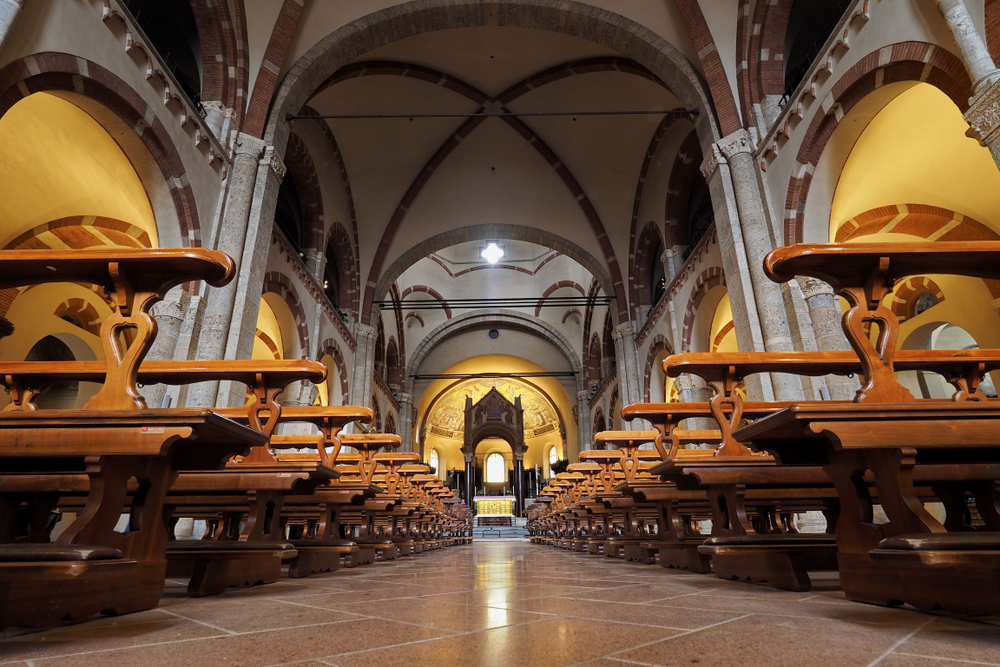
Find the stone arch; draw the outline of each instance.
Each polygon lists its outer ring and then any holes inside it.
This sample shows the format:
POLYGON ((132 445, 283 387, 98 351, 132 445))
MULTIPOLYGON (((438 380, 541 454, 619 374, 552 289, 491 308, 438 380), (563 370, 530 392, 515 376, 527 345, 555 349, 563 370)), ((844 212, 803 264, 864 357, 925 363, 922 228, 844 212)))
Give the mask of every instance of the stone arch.
POLYGON ((816 113, 807 130, 796 159, 797 166, 789 181, 784 209, 790 213, 785 217, 784 244, 801 243, 803 236, 805 207, 814 171, 831 136, 853 107, 869 94, 888 84, 909 81, 928 83, 938 88, 952 99, 962 112, 967 109, 972 87, 962 61, 955 55, 939 46, 922 42, 893 43, 867 55, 851 68, 836 82, 823 106, 827 113, 816 113))
POLYGON ((661 260, 656 254, 656 249, 660 247, 665 248, 662 236, 656 223, 650 220, 644 227, 634 248, 634 260, 632 265, 631 286, 633 308, 637 310, 647 309, 654 305, 653 296, 656 291, 653 282, 653 263, 661 260))
POLYGON ((394 336, 390 336, 386 345, 385 364, 386 383, 390 385, 396 385, 397 387, 401 385, 400 378, 401 367, 399 347, 394 336))
POLYGON ((330 227, 328 236, 325 246, 326 251, 332 252, 338 271, 338 308, 347 312, 356 317, 358 312, 359 302, 359 294, 357 264, 350 236, 344 226, 338 222, 334 222, 330 227))
POLYGON ((297 134, 291 134, 284 159, 287 170, 286 178, 291 178, 294 184, 302 214, 302 225, 300 243, 300 249, 306 256, 307 261, 311 260, 310 253, 323 254, 323 242, 324 233, 323 226, 323 205, 318 174, 306 144, 297 134))
POLYGON ((236 98, 240 88, 237 78, 240 67, 237 52, 237 41, 234 23, 229 15, 225 4, 206 0, 190 0, 197 28, 201 52, 202 70, 202 85, 201 98, 203 102, 220 102, 225 108, 233 110, 238 121, 242 116, 242 106, 236 98))
POLYGON ((431 287, 423 285, 414 285, 403 290, 400 295, 400 302, 408 296, 414 293, 425 293, 441 303, 447 319, 452 319, 452 311, 446 299, 435 289, 431 287))
POLYGON ((703 158, 696 134, 692 131, 681 143, 674 161, 669 178, 664 217, 666 234, 664 245, 668 248, 689 246, 691 240, 688 233, 689 195, 697 179, 705 179, 700 170, 703 158))
MULTIPOLYGON (((600 283, 606 294, 614 295, 613 283, 609 274, 595 258, 577 245, 561 237, 546 231, 535 228, 510 224, 490 224, 488 225, 474 225, 447 231, 424 240, 403 254, 385 270, 375 288, 373 295, 383 295, 389 292, 390 287, 403 272, 419 260, 443 248, 469 241, 491 238, 525 241, 557 250, 575 260, 591 273, 600 283)), ((383 244, 379 250, 383 254, 387 247, 383 244)), ((365 308, 369 308, 371 303, 367 298, 365 308)), ((617 310, 609 308, 613 312, 617 315, 617 310)), ((404 290, 404 298, 408 291, 404 290)))
POLYGON ((306 356, 309 350, 308 333, 308 324, 303 307, 295 289, 290 279, 280 272, 269 272, 264 275, 262 290, 262 296, 268 293, 273 293, 278 295, 288 307, 294 318, 298 340, 302 356, 306 356))
POLYGON ((657 334, 651 341, 647 354, 644 377, 644 401, 650 402, 650 385, 652 378, 653 368, 657 355, 665 351, 673 355, 673 347, 663 334, 657 334))
POLYGON ((140 95, 118 76, 100 65, 81 57, 62 53, 45 52, 31 55, 12 62, 0 69, 0 117, 21 99, 38 92, 48 92, 64 96, 89 114, 114 137, 131 162, 147 192, 160 195, 173 203, 173 210, 157 209, 154 203, 158 198, 149 196, 157 221, 158 233, 163 245, 175 244, 187 247, 201 245, 199 217, 197 203, 179 152, 160 119, 140 95), (172 223, 178 226, 177 232, 166 228, 172 223))
POLYGON ((151 248, 152 243, 148 233, 139 227, 126 221, 100 216, 85 216, 81 215, 62 218, 41 224, 19 235, 6 244, 5 249, 44 249, 52 247, 39 238, 43 234, 50 234, 59 242, 72 248, 84 248, 108 245, 109 240, 113 244, 131 248, 151 248), (92 234, 87 228, 92 228, 96 231, 92 234))
POLYGON ((692 331, 698 309, 702 301, 711 289, 717 286, 726 286, 725 276, 721 267, 711 267, 702 272, 696 281, 687 305, 683 321, 681 351, 686 352, 690 351, 692 331))
MULTIPOLYGON (((345 360, 339 346, 333 338, 328 338, 321 343, 318 358, 320 359, 328 355, 332 357, 337 367, 343 404, 346 405, 349 397, 349 383, 345 360)), ((327 380, 332 382, 332 377, 327 380)))
POLYGON ((891 301, 890 308, 896 316, 900 323, 912 318, 916 315, 917 300, 924 294, 931 294, 936 298, 938 303, 944 302, 946 298, 941 288, 927 276, 913 276, 896 285, 891 301))
POLYGON ((549 297, 551 294, 560 289, 567 288, 575 289, 580 292, 581 296, 586 296, 584 288, 574 281, 568 280, 564 280, 551 284, 543 293, 536 304, 535 311, 536 318, 540 315, 545 299, 549 297))
POLYGON ((521 312, 507 309, 490 309, 473 311, 459 316, 442 324, 427 334, 409 357, 405 382, 406 386, 405 393, 413 394, 413 379, 425 359, 435 347, 448 338, 466 329, 487 324, 503 324, 545 338, 559 350, 569 363, 576 377, 577 391, 583 390, 582 364, 568 340, 555 328, 542 320, 521 312))
POLYGON ((864 212, 846 221, 839 227, 835 236, 835 242, 840 243, 859 237, 890 231, 895 234, 911 235, 921 239, 944 241, 1000 240, 1000 235, 991 228, 975 219, 945 208, 923 204, 914 204, 910 203, 878 207, 864 212))
POLYGON ((601 370, 602 353, 600 336, 595 332, 591 336, 589 347, 587 349, 587 380, 588 384, 592 384, 599 383, 602 377, 601 370))

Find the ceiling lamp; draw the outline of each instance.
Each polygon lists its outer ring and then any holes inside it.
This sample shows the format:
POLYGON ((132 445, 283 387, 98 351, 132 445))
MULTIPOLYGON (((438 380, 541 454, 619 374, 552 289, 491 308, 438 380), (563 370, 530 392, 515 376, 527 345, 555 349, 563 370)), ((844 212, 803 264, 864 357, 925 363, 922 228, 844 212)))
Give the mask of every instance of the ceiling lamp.
POLYGON ((505 251, 494 242, 490 242, 485 249, 481 250, 480 254, 482 258, 486 259, 489 264, 496 264, 498 260, 505 256, 505 251))

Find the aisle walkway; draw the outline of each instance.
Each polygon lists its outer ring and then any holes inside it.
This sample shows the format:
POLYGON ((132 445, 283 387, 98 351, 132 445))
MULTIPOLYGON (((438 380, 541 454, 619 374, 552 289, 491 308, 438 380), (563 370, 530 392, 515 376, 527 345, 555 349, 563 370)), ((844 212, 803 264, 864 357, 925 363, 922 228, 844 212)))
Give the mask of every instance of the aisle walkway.
POLYGON ((904 666, 1000 664, 1000 618, 970 621, 846 602, 833 580, 822 581, 812 593, 795 593, 579 554, 510 541, 483 541, 394 562, 341 571, 325 576, 253 588, 204 599, 187 598, 181 585, 170 583, 160 609, 0 640, 0 664, 36 667, 98 665, 102 667, 259 666, 293 663, 305 667, 410 667, 547 666, 583 664, 592 667, 626 667, 630 665, 767 665, 904 666))

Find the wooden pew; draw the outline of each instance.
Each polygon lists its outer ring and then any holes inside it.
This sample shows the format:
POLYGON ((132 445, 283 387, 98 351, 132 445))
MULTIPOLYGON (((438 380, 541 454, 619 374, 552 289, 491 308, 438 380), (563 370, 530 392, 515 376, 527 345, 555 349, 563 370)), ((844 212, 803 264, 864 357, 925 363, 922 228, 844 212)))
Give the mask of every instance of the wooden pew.
POLYGON ((824 466, 838 491, 841 509, 836 533, 841 584, 850 599, 886 605, 906 603, 925 609, 940 607, 965 615, 1000 612, 1000 514, 996 497, 1000 440, 996 427, 1000 404, 983 400, 976 387, 980 367, 968 378, 969 390, 952 402, 919 402, 896 380, 898 321, 882 301, 899 279, 928 272, 992 279, 1000 278, 1000 242, 901 244, 798 245, 772 251, 765 260, 765 272, 779 283, 801 274, 825 280, 851 304, 843 319, 845 333, 860 361, 865 381, 852 404, 805 405, 789 407, 738 430, 733 436, 783 461, 794 460, 824 466), (956 498, 971 492, 988 531, 950 531, 925 510, 915 483, 915 468, 924 462, 949 466, 956 476, 947 495, 956 498), (878 526, 871 521, 872 498, 866 486, 857 482, 870 469, 880 501, 890 523, 878 526), (975 480, 976 465, 993 471, 994 480, 975 480))
MULTIPOLYGON (((215 287, 227 283, 234 275, 234 262, 224 254, 200 249, 127 250, 123 249, 91 249, 66 251, 0 251, 0 289, 50 282, 78 282, 101 286, 108 294, 115 311, 101 325, 100 336, 106 357, 105 384, 83 410, 11 411, 0 413, 0 468, 6 473, 36 473, 41 485, 47 472, 73 470, 88 475, 90 491, 84 509, 54 544, 0 544, 0 626, 46 627, 65 619, 85 619, 99 612, 123 613, 156 607, 163 590, 167 534, 162 517, 163 498, 175 476, 181 471, 220 468, 233 454, 246 455, 266 441, 265 436, 204 409, 148 409, 137 387, 138 368, 153 341, 157 325, 148 310, 172 287, 191 280, 204 280, 215 287), (134 476, 141 488, 131 504, 131 530, 121 534, 114 530, 125 505, 128 482, 134 476)), ((4 502, 0 515, 17 510, 4 502)))

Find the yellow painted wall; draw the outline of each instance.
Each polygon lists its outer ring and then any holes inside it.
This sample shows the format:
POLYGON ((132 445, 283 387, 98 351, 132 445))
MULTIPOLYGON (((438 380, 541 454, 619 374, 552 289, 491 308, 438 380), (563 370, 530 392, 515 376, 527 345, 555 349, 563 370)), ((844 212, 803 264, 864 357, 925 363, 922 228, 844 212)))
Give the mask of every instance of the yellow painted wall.
MULTIPOLYGON (((446 369, 444 373, 523 372, 537 372, 546 370, 540 366, 522 358, 506 355, 480 355, 462 361, 446 369)), ((578 429, 572 417, 573 403, 555 378, 531 378, 531 382, 546 392, 559 411, 566 433, 567 442, 575 442, 578 438, 578 429)), ((424 462, 429 462, 431 448, 437 450, 441 459, 442 469, 451 470, 464 469, 464 459, 461 449, 462 441, 438 437, 428 432, 423 443, 424 462)), ((528 449, 524 458, 524 469, 531 469, 537 464, 540 470, 544 470, 549 447, 555 445, 561 459, 566 459, 566 454, 558 432, 551 432, 538 437, 526 439, 528 449)), ((434 380, 423 394, 417 408, 418 415, 417 424, 423 424, 432 400, 453 385, 454 380, 434 380)))
POLYGON ((131 223, 147 232, 155 248, 157 236, 154 217, 148 198, 140 180, 128 159, 115 142, 93 118, 68 101, 45 93, 36 93, 15 104, 0 120, 0 247, 5 247, 11 240, 43 223, 70 216, 89 215, 110 217, 131 223))
POLYGON ((917 84, 894 99, 871 121, 854 146, 841 174, 833 200, 830 229, 831 241, 842 222, 875 207, 895 204, 917 203, 943 207, 972 217, 1000 232, 1000 173, 988 150, 964 135, 969 126, 951 99, 937 88, 928 84, 917 84))

